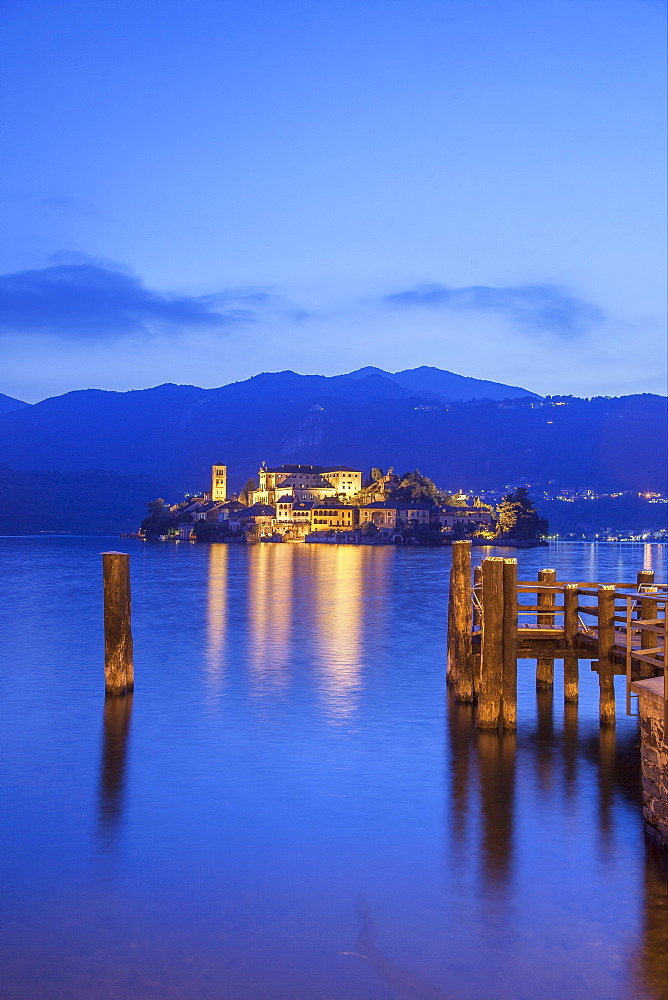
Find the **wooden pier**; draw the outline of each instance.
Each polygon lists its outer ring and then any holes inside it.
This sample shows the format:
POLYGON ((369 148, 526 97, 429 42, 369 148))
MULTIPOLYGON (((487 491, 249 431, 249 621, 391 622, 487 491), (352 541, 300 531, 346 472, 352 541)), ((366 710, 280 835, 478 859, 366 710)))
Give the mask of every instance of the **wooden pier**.
POLYGON ((563 662, 565 702, 578 702, 580 660, 589 660, 599 679, 599 716, 602 727, 616 724, 614 677, 618 673, 626 677, 626 713, 631 714, 631 682, 654 676, 664 676, 664 732, 668 734, 668 696, 665 673, 667 585, 655 583, 653 571, 640 570, 634 583, 601 584, 589 581, 566 582, 557 580, 555 569, 541 569, 537 581, 517 580, 517 559, 488 557, 472 570, 471 541, 453 542, 448 627, 447 679, 458 702, 476 702, 476 726, 485 729, 515 729, 517 717, 517 660, 536 660, 536 688, 549 691, 554 685, 554 660, 563 662))

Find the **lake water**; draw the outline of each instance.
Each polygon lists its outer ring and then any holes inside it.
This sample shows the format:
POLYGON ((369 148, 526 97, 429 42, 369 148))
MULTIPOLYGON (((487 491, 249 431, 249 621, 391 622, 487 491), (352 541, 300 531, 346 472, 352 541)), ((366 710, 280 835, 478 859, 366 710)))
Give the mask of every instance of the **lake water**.
MULTIPOLYGON (((565 714, 558 662, 554 697, 536 696, 533 664, 520 662, 518 736, 475 733, 467 706, 454 706, 444 695, 445 622, 450 550, 300 545, 213 546, 76 538, 0 538, 3 588, 3 999, 8 1000, 158 999, 163 1000, 443 1000, 658 1000, 666 990, 666 856, 644 838, 640 803, 637 720, 623 716, 623 680, 619 678, 617 732, 598 733, 597 678, 582 661, 580 705, 565 714), (104 703, 100 550, 131 551, 136 687, 133 699, 104 703)), ((562 544, 517 553, 523 579, 554 565, 560 579, 626 582, 644 565, 666 581, 665 546, 562 544)), ((475 557, 513 552, 478 549, 475 557)))

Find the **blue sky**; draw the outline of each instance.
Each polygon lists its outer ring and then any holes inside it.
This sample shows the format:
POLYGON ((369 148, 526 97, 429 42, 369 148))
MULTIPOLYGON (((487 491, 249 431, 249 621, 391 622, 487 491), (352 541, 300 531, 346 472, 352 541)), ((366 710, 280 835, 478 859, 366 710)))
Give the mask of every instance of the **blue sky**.
POLYGON ((368 365, 394 370, 428 364, 545 393, 608 394, 665 390, 665 8, 663 0, 192 0, 3 0, 0 4, 1 103, 5 146, 1 194, 5 236, 0 253, 0 391, 31 401, 83 386, 129 389, 171 381, 214 386, 272 369, 335 374, 368 365))

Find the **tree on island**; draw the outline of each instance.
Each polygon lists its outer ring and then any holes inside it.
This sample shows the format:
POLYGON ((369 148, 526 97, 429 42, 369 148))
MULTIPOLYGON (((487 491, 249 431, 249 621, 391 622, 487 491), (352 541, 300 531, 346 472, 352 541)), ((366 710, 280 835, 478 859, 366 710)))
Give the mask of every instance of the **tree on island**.
POLYGON ((158 537, 169 533, 178 529, 179 518, 178 513, 173 515, 162 497, 148 503, 148 515, 142 522, 140 531, 147 537, 158 537))
POLYGON ((477 526, 472 522, 459 522, 452 527, 448 533, 449 539, 453 541, 468 539, 477 532, 477 526))
POLYGON ((364 478, 361 489, 366 490, 375 485, 379 480, 383 478, 384 474, 383 469, 375 467, 370 470, 370 474, 364 478))
POLYGON ((441 493, 439 497, 440 502, 447 506, 466 508, 469 506, 466 496, 459 494, 455 494, 441 493))
POLYGON ((413 472, 405 472, 400 478, 399 485, 390 491, 389 499, 399 502, 412 502, 434 504, 438 502, 439 491, 433 481, 427 477, 422 475, 416 468, 413 472))
POLYGON ((149 513, 149 517, 156 519, 164 513, 166 505, 163 498, 157 498, 157 499, 148 503, 147 508, 149 513))
POLYGON ((490 504, 484 503, 478 495, 474 496, 473 505, 475 508, 479 508, 486 509, 493 513, 494 507, 490 504))
POLYGON ((443 533, 440 525, 436 524, 432 524, 426 525, 422 524, 415 527, 414 532, 414 537, 419 544, 431 546, 440 546, 443 542, 443 533))
POLYGON ((529 496, 526 488, 522 487, 504 496, 497 509, 498 516, 497 537, 522 541, 536 541, 548 531, 548 521, 539 517, 538 513, 529 496))
POLYGON ((194 523, 193 530, 197 542, 211 542, 217 540, 219 536, 219 525, 215 522, 210 522, 205 519, 199 519, 194 523))
POLYGON ((240 500, 247 506, 251 506, 251 495, 257 488, 255 479, 251 477, 246 482, 240 494, 240 500))

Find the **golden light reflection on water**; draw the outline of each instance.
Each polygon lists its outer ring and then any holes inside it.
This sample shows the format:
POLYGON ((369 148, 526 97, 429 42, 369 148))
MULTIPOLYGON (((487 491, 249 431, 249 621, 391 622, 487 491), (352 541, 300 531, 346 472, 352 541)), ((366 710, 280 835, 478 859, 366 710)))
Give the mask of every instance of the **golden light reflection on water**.
POLYGON ((595 542, 586 548, 586 554, 583 562, 587 567, 586 578, 591 581, 595 580, 597 574, 599 553, 598 552, 599 545, 595 542))
POLYGON ((209 549, 209 569, 207 595, 206 633, 207 639, 205 655, 206 667, 206 681, 209 692, 214 695, 220 694, 223 688, 225 672, 224 655, 228 608, 228 547, 224 544, 210 544, 209 549))
POLYGON ((250 690, 257 696, 268 696, 286 690, 294 673, 295 627, 300 628, 299 667, 311 671, 328 720, 337 724, 349 718, 356 710, 361 685, 363 628, 365 601, 381 602, 387 579, 387 563, 392 554, 355 546, 260 544, 249 548, 247 567, 249 641, 248 665, 250 690))
POLYGON ((369 554, 366 548, 350 546, 322 546, 318 549, 312 546, 311 572, 314 586, 315 616, 318 632, 314 648, 320 692, 328 719, 339 723, 348 719, 355 711, 359 696, 362 667, 361 655, 365 556, 369 554))
POLYGON ((291 668, 291 639, 293 618, 294 554, 295 546, 287 544, 259 544, 249 547, 248 555, 249 675, 252 694, 263 696, 285 690, 289 684, 291 668))
POLYGON ((666 553, 668 549, 665 544, 648 542, 643 545, 643 570, 654 570, 657 575, 657 579, 665 579, 666 561, 666 553))

